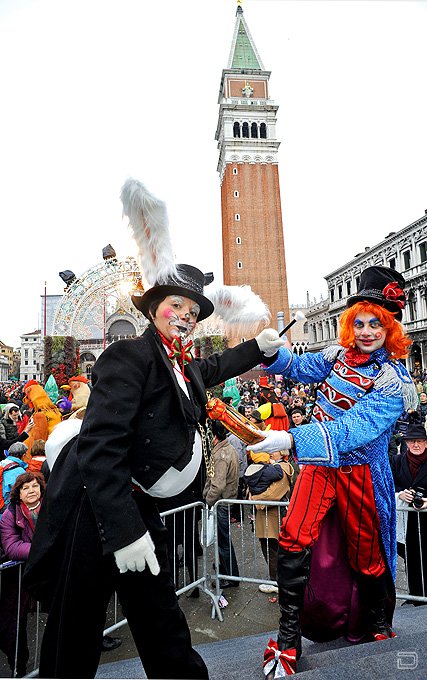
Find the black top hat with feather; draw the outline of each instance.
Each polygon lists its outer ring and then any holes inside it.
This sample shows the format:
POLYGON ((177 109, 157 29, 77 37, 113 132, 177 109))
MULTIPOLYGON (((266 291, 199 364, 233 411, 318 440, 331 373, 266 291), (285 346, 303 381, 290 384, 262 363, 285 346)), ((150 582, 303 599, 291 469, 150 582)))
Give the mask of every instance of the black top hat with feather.
POLYGON ((154 301, 162 299, 167 296, 175 294, 182 295, 198 303, 200 310, 197 320, 202 321, 211 315, 214 310, 214 305, 208 298, 203 295, 205 282, 205 274, 200 270, 193 266, 185 264, 176 265, 177 273, 177 277, 170 275, 163 284, 157 282, 141 296, 132 295, 132 301, 136 308, 140 310, 150 320, 150 308, 154 301))

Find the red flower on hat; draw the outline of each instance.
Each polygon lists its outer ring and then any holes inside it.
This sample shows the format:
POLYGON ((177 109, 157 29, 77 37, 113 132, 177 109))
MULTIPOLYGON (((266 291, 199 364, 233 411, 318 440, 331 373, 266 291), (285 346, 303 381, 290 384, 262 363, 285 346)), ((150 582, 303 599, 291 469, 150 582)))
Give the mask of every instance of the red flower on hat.
POLYGON ((385 286, 382 292, 387 301, 394 302, 400 309, 404 309, 406 299, 404 292, 400 287, 397 281, 393 281, 385 286))

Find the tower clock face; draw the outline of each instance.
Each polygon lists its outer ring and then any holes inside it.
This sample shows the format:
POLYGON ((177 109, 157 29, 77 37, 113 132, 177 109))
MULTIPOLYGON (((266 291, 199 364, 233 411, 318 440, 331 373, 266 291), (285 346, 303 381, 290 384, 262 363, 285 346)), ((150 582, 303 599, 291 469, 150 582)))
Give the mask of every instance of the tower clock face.
POLYGON ((244 87, 242 89, 242 93, 245 97, 250 98, 253 94, 254 90, 248 82, 246 82, 244 87))

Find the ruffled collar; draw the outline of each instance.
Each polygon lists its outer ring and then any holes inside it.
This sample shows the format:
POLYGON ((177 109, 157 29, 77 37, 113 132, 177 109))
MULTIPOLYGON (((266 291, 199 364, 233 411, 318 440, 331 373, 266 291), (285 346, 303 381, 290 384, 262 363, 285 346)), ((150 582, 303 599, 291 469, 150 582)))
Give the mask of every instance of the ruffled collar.
POLYGON ((382 347, 369 354, 363 353, 358 350, 354 348, 350 348, 346 350, 344 359, 347 364, 352 367, 362 366, 366 366, 377 362, 380 366, 388 358, 388 354, 384 347, 382 347))

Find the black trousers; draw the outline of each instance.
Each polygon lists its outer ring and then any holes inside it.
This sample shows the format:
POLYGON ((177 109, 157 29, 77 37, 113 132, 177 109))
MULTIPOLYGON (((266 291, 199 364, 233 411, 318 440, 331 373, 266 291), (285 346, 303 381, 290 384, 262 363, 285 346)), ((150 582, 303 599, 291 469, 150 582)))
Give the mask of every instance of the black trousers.
POLYGON ((148 568, 141 572, 119 573, 113 555, 103 556, 100 538, 89 500, 85 494, 64 530, 56 555, 58 559, 58 576, 49 606, 49 613, 42 644, 40 662, 40 678, 94 678, 98 668, 107 606, 113 591, 116 590, 146 673, 148 678, 179 678, 208 679, 208 671, 201 657, 192 647, 189 629, 184 615, 179 607, 169 566, 166 544, 166 533, 153 499, 136 493, 135 499, 156 547, 156 553, 161 569, 159 576, 153 576, 148 568))
POLYGON ((264 558, 268 565, 269 571, 269 576, 271 580, 277 580, 278 551, 279 547, 278 539, 270 538, 259 538, 261 548, 264 558))

